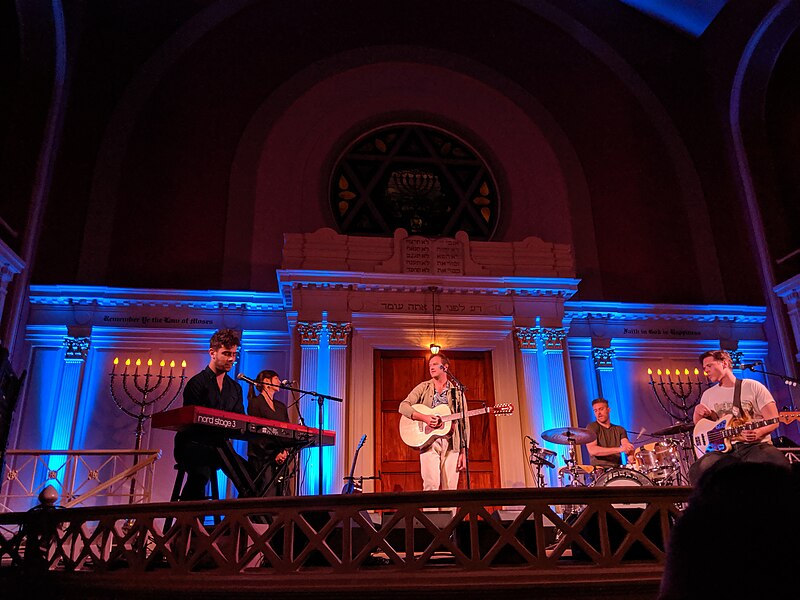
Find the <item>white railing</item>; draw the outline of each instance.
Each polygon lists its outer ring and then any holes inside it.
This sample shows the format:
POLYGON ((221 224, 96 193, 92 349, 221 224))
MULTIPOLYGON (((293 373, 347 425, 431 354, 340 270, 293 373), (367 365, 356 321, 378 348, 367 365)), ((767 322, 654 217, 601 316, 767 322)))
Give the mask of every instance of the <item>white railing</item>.
POLYGON ((114 450, 7 450, 0 486, 0 512, 24 512, 39 504, 38 496, 47 485, 54 486, 59 494, 61 507, 93 506, 148 503, 151 498, 154 464, 161 456, 160 450, 114 450))

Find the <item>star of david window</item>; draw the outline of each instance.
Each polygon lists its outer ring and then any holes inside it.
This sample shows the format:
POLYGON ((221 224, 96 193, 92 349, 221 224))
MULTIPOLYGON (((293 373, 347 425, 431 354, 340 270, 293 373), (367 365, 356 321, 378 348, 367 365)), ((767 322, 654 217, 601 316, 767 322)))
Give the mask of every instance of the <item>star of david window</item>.
POLYGON ((467 231, 471 239, 490 240, 496 228, 499 214, 499 200, 497 186, 488 165, 471 146, 454 136, 434 127, 418 124, 394 124, 362 135, 347 148, 333 170, 330 187, 330 201, 335 221, 342 233, 354 235, 392 235, 395 229, 403 228, 413 235, 452 237, 459 230, 467 231))

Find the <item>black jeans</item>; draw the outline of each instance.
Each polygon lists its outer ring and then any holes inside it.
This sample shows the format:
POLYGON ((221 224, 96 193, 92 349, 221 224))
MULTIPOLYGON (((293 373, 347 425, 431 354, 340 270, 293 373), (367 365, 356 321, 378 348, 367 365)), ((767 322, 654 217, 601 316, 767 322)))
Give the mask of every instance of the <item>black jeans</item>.
POLYGON ((741 442, 733 445, 731 451, 725 453, 721 452, 709 452, 694 463, 690 468, 688 473, 690 482, 695 485, 709 468, 718 463, 743 462, 770 463, 789 468, 789 463, 784 454, 771 444, 765 443, 747 443, 741 442))

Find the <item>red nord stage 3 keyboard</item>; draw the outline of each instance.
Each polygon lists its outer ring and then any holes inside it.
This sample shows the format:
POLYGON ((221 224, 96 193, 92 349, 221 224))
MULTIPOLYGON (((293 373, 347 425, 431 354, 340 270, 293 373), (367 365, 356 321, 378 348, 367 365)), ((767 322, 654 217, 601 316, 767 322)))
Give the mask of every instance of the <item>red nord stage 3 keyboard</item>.
MULTIPOLYGON (((179 431, 192 427, 199 427, 211 429, 224 433, 229 437, 240 439, 252 439, 268 436, 276 438, 289 445, 317 445, 319 438, 319 430, 314 428, 203 407, 190 405, 154 414, 152 420, 154 428, 179 431)), ((335 431, 322 430, 322 446, 330 446, 335 444, 335 431)))

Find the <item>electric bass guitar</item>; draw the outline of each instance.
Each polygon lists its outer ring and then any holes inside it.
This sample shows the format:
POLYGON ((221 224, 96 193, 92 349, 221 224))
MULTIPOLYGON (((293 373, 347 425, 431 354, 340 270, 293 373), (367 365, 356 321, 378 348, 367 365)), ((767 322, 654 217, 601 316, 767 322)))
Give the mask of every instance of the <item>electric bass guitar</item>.
POLYGON ((368 435, 363 434, 357 447, 354 455, 350 471, 349 476, 345 478, 346 482, 343 487, 342 494, 351 494, 362 491, 360 487, 355 484, 354 472, 360 450, 363 446, 368 435))
MULTIPOLYGON (((423 447, 437 438, 449 435, 452 429, 452 421, 460 418, 462 413, 452 414, 447 404, 440 404, 432 409, 422 404, 414 404, 414 411, 430 415, 438 415, 442 422, 439 427, 433 428, 423 421, 415 421, 403 415, 400 420, 399 429, 401 439, 408 445, 415 448, 423 447)), ((494 406, 471 410, 466 412, 466 417, 489 413, 496 415, 506 415, 513 414, 514 408, 512 404, 499 404, 494 406)))
POLYGON ((764 420, 747 422, 739 426, 729 426, 734 419, 729 414, 714 422, 708 419, 703 419, 695 425, 692 437, 696 455, 699 458, 710 451, 728 452, 732 447, 731 439, 745 431, 759 428, 777 423, 789 424, 796 420, 800 419, 800 412, 781 412, 778 417, 764 420))

